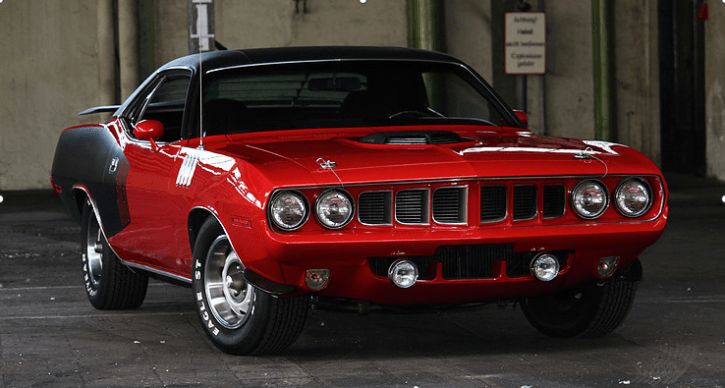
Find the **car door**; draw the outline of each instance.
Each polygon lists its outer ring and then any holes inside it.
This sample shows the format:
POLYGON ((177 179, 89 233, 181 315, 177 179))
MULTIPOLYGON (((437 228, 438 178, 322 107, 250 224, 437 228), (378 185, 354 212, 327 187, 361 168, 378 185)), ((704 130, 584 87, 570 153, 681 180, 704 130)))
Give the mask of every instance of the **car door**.
POLYGON ((143 265, 166 273, 173 267, 175 256, 173 248, 175 235, 178 226, 168 220, 174 206, 174 193, 168 189, 174 186, 176 175, 173 171, 176 158, 180 150, 179 142, 184 124, 185 106, 191 78, 190 72, 176 70, 160 74, 131 104, 119 121, 125 132, 126 143, 123 151, 128 164, 128 169, 125 189, 129 212, 130 223, 119 235, 115 236, 112 244, 124 260, 143 265), (158 120, 163 126, 165 134, 155 141, 137 139, 134 135, 135 125, 145 120, 158 120))

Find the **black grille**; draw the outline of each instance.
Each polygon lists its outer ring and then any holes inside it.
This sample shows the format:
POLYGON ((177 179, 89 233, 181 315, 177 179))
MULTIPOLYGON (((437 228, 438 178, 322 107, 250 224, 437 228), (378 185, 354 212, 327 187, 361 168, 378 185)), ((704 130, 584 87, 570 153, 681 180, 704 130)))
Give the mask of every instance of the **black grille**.
POLYGON ((506 260, 513 255, 512 245, 508 244, 501 244, 497 245, 476 245, 440 247, 436 253, 436 258, 442 262, 443 276, 446 279, 464 279, 491 278, 495 276, 494 269, 494 264, 501 260, 506 260))
POLYGON ((506 186, 483 186, 481 189, 481 222, 489 222, 503 219, 506 214, 506 186))
POLYGON ((563 186, 555 185, 545 185, 543 191, 543 216, 546 218, 555 218, 563 215, 565 206, 565 191, 563 186))
POLYGON ((462 187, 450 187, 436 190, 433 194, 433 217, 436 222, 447 224, 458 224, 466 222, 466 189, 462 187))
MULTIPOLYGON (((436 263, 441 262, 444 279, 469 279, 492 278, 497 276, 496 269, 501 260, 509 261, 514 257, 512 244, 498 244, 496 245, 472 245, 439 247, 433 257, 423 257, 405 258, 416 263, 420 272, 419 279, 429 280, 435 278, 436 263)), ((371 269, 376 275, 388 277, 388 268, 399 257, 376 257, 369 260, 371 269)))
POLYGON ((514 220, 525 220, 534 218, 537 210, 537 203, 536 186, 532 185, 514 186, 513 215, 514 220))
POLYGON ((365 192, 360 194, 358 206, 358 216, 361 223, 372 225, 388 225, 392 223, 391 214, 391 202, 392 192, 365 192))
POLYGON ((401 223, 410 224, 424 224, 428 222, 428 190, 419 190, 407 190, 401 191, 396 194, 396 207, 395 212, 397 221, 401 223))

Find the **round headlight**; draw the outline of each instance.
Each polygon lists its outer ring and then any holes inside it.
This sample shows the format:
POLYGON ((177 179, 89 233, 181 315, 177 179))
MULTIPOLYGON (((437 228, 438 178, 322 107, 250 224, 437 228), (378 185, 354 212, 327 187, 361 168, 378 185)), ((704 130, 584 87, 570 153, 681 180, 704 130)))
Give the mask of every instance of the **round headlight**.
POLYGON ((588 180, 579 183, 574 189, 571 196, 571 203, 573 208, 580 217, 587 219, 593 219, 599 217, 606 210, 608 203, 608 194, 606 189, 600 182, 592 180, 588 180))
POLYGON ((303 225, 307 218, 307 207, 305 199, 300 193, 292 191, 282 191, 275 194, 271 199, 269 209, 271 219, 276 226, 284 230, 290 231, 297 229, 303 225))
POLYGON ((652 204, 652 200, 650 188, 646 182, 638 178, 629 178, 620 183, 615 194, 615 199, 617 208, 624 216, 631 217, 636 217, 640 216, 648 211, 652 204))
POLYGON ((338 229, 343 227, 350 222, 353 217, 354 210, 352 200, 348 194, 339 190, 330 190, 323 193, 316 201, 316 212, 318 220, 326 227, 332 229, 338 229))

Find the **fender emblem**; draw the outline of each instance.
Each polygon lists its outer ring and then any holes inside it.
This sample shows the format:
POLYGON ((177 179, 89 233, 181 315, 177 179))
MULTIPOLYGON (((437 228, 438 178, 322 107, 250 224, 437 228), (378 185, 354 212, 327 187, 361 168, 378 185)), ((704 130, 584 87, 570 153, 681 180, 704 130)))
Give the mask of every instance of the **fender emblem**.
POLYGON ((191 184, 199 159, 198 156, 192 155, 187 155, 184 159, 177 176, 176 183, 176 187, 189 187, 191 184))
POLYGON ((110 174, 114 174, 117 170, 118 169, 119 159, 118 157, 114 157, 110 162, 109 171, 110 174))

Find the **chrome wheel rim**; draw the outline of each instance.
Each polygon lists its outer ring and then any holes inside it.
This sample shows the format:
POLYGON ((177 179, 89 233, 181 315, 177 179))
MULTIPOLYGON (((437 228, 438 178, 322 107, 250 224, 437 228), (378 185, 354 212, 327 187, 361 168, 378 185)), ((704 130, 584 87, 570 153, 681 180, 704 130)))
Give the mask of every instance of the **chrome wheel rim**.
POLYGON ((100 283, 102 274, 103 244, 103 238, 101 229, 93 213, 91 213, 89 217, 88 226, 86 236, 86 263, 89 280, 94 286, 98 286, 100 283))
POLYGON ((212 244, 207 255, 204 271, 204 286, 209 308, 216 319, 222 326, 228 329, 236 329, 242 326, 250 316, 254 306, 255 294, 254 288, 246 280, 243 275, 243 264, 238 256, 231 246, 226 236, 220 236, 212 244))

